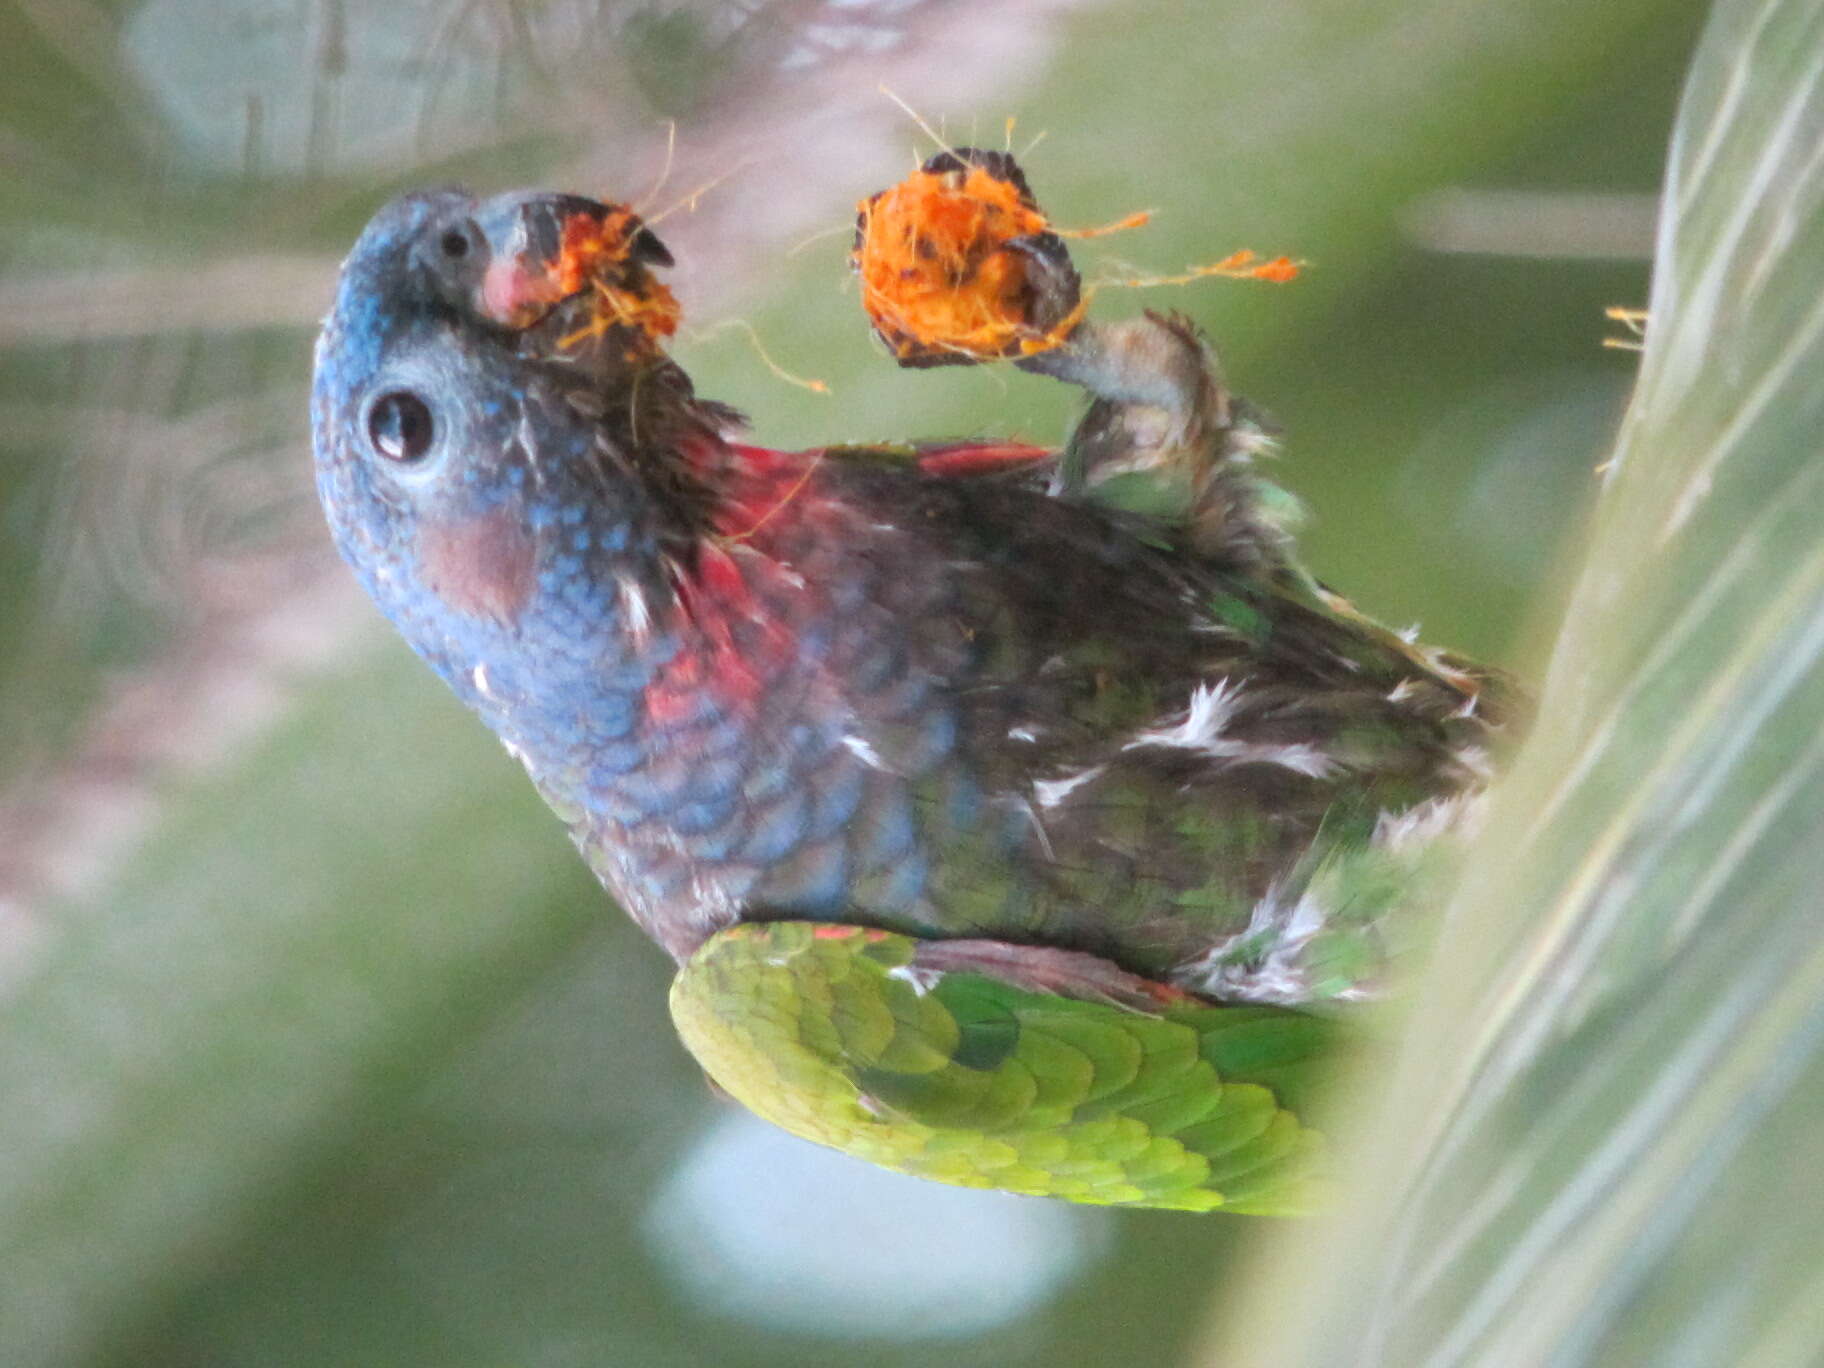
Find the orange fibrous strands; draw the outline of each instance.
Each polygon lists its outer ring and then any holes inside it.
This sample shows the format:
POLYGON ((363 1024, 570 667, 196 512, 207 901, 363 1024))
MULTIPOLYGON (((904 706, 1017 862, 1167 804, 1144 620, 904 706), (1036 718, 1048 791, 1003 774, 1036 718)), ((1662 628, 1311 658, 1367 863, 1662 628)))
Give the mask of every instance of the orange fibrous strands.
POLYGON ((563 227, 560 248, 549 269, 552 282, 562 298, 586 289, 593 291, 594 307, 587 323, 562 339, 560 345, 568 347, 588 338, 603 336, 618 325, 631 333, 630 357, 658 352, 662 340, 677 333, 682 311, 673 293, 641 263, 630 260, 630 246, 642 224, 630 209, 618 208, 599 219, 580 213, 569 216, 563 227))
POLYGON ((1146 287, 1180 285, 1211 277, 1258 280, 1273 283, 1285 283, 1298 278, 1304 263, 1283 255, 1264 260, 1251 250, 1241 249, 1217 262, 1191 267, 1177 275, 1137 277, 1108 282, 1122 287, 1146 287))
POLYGON ((1082 240, 1094 239, 1136 229, 1147 225, 1151 222, 1152 212, 1143 210, 1132 213, 1105 225, 1081 229, 1067 229, 1054 227, 1050 230, 1061 237, 1082 240))
POLYGON ((1017 186, 974 164, 958 172, 917 171, 895 186, 858 205, 860 223, 855 258, 865 306, 881 335, 901 357, 918 351, 946 350, 981 359, 1033 354, 1060 345, 1081 318, 1081 306, 1050 330, 1034 328, 1023 315, 1027 267, 1023 255, 1003 248, 1009 240, 1050 230, 1045 214, 1024 201, 1017 186))

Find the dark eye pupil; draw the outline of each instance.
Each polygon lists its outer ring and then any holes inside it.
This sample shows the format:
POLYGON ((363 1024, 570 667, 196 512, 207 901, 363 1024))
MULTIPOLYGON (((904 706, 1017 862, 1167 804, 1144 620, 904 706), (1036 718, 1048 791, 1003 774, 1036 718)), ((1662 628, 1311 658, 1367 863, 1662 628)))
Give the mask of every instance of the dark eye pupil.
POLYGON ((470 245, 466 235, 459 230, 452 229, 445 232, 441 239, 440 246, 445 255, 453 259, 460 259, 467 255, 470 245))
POLYGON ((369 437, 375 450, 388 459, 397 462, 413 462, 423 457, 433 441, 434 427, 430 410, 416 395, 401 391, 385 394, 372 407, 368 422, 369 437))

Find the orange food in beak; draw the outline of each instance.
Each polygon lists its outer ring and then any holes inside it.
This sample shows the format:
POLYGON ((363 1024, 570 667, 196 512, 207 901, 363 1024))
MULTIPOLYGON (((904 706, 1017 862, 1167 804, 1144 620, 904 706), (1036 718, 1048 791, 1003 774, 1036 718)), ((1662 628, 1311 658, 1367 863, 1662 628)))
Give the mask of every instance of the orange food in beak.
POLYGON ((605 214, 575 213, 564 219, 560 248, 547 267, 547 278, 558 299, 588 291, 592 302, 583 324, 560 341, 565 347, 621 329, 628 361, 660 354, 664 339, 676 334, 682 312, 672 292, 656 278, 634 249, 645 227, 631 210, 613 205, 605 214))

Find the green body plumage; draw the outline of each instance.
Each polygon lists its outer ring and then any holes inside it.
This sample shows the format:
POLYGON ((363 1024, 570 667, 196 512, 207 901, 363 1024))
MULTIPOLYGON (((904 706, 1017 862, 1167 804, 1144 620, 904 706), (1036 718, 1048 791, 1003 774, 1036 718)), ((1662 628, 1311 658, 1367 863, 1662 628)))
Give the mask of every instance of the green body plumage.
POLYGON ((1322 1200, 1325 1141, 1303 1118, 1338 1031, 1328 1020, 1271 1007, 1101 1000, 1030 990, 989 973, 922 968, 917 941, 877 930, 798 923, 740 925, 714 937, 678 974, 670 999, 681 1038, 719 1085, 762 1117, 795 1134, 897 1171, 945 1182, 1091 1203, 1286 1215, 1310 1211, 1322 1200))

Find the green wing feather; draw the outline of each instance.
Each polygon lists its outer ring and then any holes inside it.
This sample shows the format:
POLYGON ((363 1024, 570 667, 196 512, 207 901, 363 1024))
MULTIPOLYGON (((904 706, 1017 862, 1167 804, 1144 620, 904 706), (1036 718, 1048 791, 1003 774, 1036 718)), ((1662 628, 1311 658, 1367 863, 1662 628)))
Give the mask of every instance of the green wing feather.
POLYGON ((681 970, 670 993, 673 1016, 683 1040, 717 1084, 755 1113, 793 1133, 893 1170, 948 1183, 1104 1204, 1293 1215, 1321 1206, 1326 1185, 1324 1139, 1304 1118, 1315 1078, 1334 1049, 1336 1027, 1328 1020, 1270 1007, 1211 1005, 1165 996, 1150 1010, 1024 987, 999 974, 923 968, 917 962, 921 941, 868 928, 783 922, 739 925, 714 936, 681 970))

